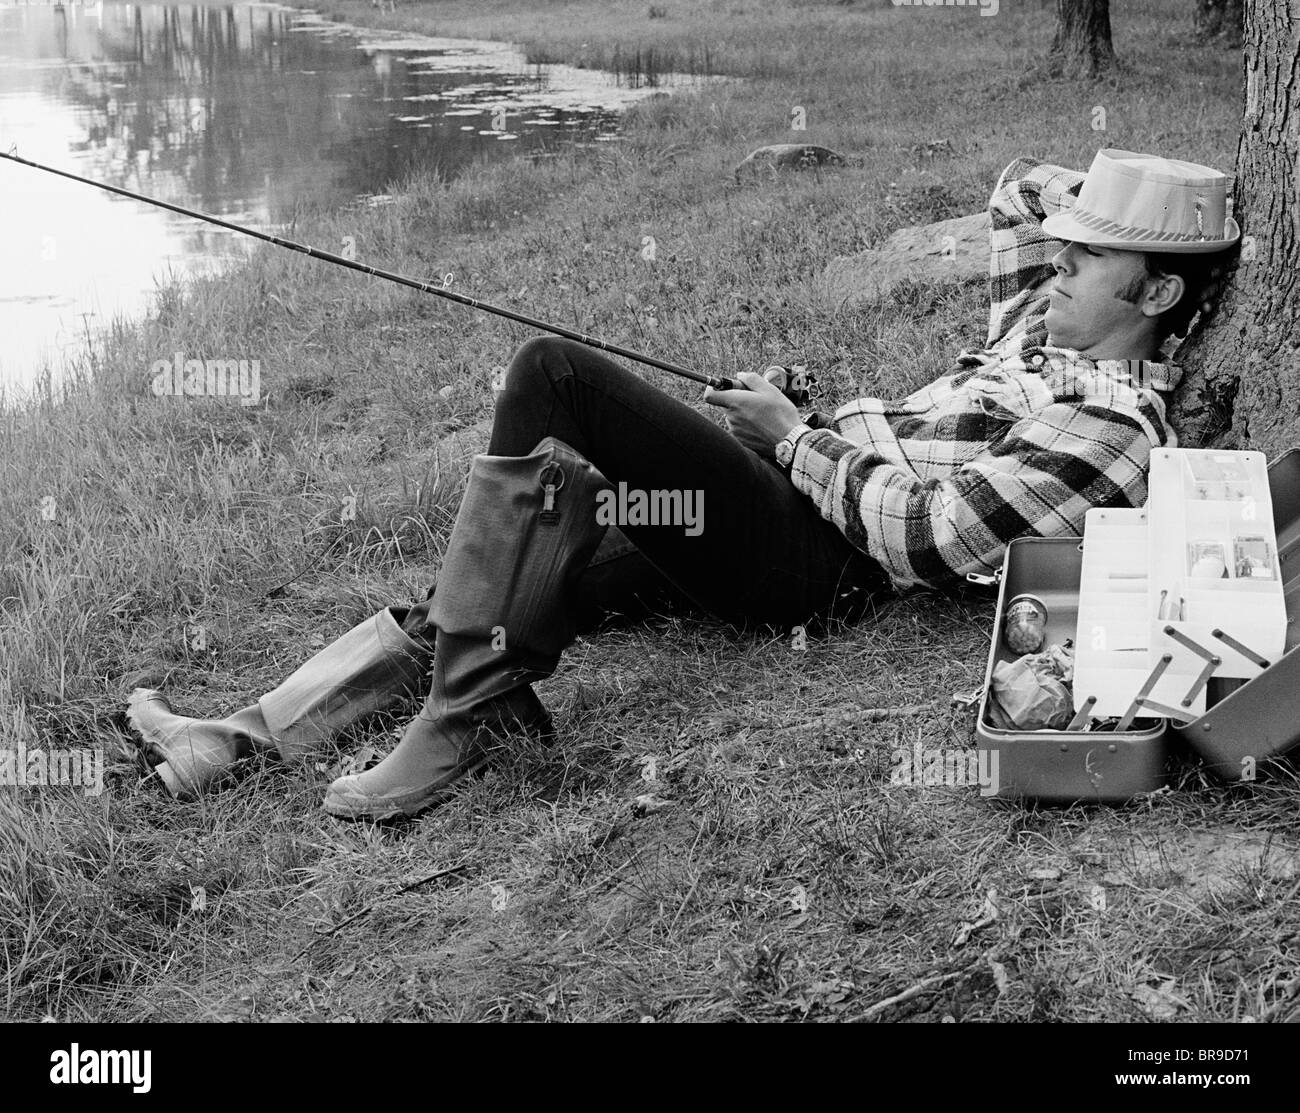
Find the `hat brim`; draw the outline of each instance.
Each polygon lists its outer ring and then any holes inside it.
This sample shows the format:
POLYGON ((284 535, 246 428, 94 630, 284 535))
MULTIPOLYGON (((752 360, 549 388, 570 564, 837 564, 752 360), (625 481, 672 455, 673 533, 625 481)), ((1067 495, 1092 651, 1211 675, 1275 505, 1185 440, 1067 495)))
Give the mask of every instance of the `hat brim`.
POLYGON ((1159 239, 1120 239, 1102 234, 1080 223, 1067 210, 1046 217, 1040 226, 1048 235, 1064 241, 1085 243, 1095 246, 1124 250, 1165 254, 1206 254, 1228 249, 1238 242, 1241 235, 1240 228, 1232 217, 1225 218, 1225 238, 1216 240, 1174 241, 1159 239))

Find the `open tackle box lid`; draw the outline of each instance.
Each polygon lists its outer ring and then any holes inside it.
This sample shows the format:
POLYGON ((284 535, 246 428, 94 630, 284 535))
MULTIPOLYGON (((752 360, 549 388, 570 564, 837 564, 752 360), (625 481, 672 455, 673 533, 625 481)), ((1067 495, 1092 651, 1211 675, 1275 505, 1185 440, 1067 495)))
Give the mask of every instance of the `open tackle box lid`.
POLYGON ((997 797, 1063 803, 1080 801, 1120 802, 1169 784, 1171 758, 1184 742, 1200 755, 1214 774, 1224 780, 1251 780, 1259 764, 1300 744, 1300 624, 1296 622, 1300 591, 1300 450, 1291 450, 1270 464, 1267 471, 1286 614, 1283 654, 1249 679, 1211 678, 1205 688, 1205 711, 1192 719, 1170 720, 1145 710, 1121 724, 1125 730, 1008 730, 995 726, 988 708, 995 665, 1020 656, 1007 647, 1002 632, 1009 603, 1019 595, 1035 595, 1047 608, 1045 645, 1061 644, 1076 637, 1084 556, 1082 538, 1020 538, 1009 544, 1001 570, 998 609, 983 687, 978 704, 977 745, 990 770, 997 762, 997 797))

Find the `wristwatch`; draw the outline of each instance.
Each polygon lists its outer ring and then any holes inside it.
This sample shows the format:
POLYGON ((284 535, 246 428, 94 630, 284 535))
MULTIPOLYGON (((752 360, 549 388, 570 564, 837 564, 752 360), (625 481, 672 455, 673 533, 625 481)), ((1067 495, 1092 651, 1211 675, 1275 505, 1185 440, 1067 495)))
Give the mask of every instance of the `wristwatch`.
POLYGON ((775 458, 780 468, 788 474, 791 472, 794 460, 796 446, 803 435, 813 431, 811 427, 804 423, 800 423, 793 427, 782 440, 775 445, 775 458))

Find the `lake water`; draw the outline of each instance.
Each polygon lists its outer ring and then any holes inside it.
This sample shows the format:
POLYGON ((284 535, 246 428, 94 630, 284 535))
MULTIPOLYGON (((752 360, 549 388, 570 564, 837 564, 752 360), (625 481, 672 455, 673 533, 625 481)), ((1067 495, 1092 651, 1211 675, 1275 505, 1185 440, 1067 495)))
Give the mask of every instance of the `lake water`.
MULTIPOLYGON (((477 157, 512 157, 521 150, 615 141, 619 114, 629 103, 693 79, 661 74, 653 87, 562 65, 532 65, 510 44, 370 32, 331 23, 315 14, 257 2, 220 5, 20 2, 0 0, 0 151, 265 230, 281 230, 299 205, 384 204, 386 188, 414 167, 436 163, 449 178, 477 157)), ((158 276, 190 274, 237 259, 253 241, 231 232, 0 159, 0 387, 12 400, 34 382, 48 363, 57 381, 59 361, 115 315, 137 316, 147 308, 158 276)))

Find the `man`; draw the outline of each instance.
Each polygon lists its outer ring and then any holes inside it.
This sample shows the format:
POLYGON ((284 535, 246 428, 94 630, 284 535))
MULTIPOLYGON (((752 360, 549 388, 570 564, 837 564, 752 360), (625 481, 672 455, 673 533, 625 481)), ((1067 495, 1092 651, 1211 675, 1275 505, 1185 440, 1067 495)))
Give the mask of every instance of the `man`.
POLYGON ((1179 372, 1157 359, 1164 341, 1182 335, 1223 276, 1241 232, 1226 212, 1226 177, 1204 166, 1116 150, 1099 151, 1087 176, 1022 158, 1005 169, 991 197, 990 326, 985 349, 959 353, 956 371, 894 405, 866 397, 804 421, 792 403, 759 374, 743 374, 744 390, 706 391, 705 401, 724 410, 730 433, 580 344, 534 339, 517 351, 497 406, 488 454, 476 457, 436 588, 417 608, 388 608, 341 637, 255 704, 222 721, 174 716, 161 693, 137 688, 128 711, 168 786, 178 793, 200 791, 240 757, 263 750, 298 759, 364 716, 418 690, 431 670, 429 697, 394 751, 372 770, 338 779, 329 788, 323 807, 343 817, 411 815, 441 800, 488 757, 491 741, 513 726, 546 734, 551 723, 530 684, 551 674, 578 629, 605 611, 637 612, 686 600, 727 620, 789 626, 857 613, 875 592, 918 585, 944 588, 1000 565, 1007 542, 1021 535, 1078 535, 1091 506, 1142 506, 1151 449, 1174 442, 1164 404, 1179 372), (702 499, 702 529, 626 513, 607 533, 613 488, 652 496, 702 499))

